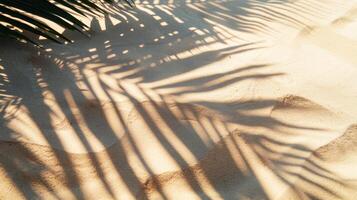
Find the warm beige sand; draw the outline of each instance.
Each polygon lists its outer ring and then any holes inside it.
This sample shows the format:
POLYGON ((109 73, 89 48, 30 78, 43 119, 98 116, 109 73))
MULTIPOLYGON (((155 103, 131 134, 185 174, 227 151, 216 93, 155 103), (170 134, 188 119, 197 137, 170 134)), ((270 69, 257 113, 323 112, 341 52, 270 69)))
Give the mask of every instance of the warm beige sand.
POLYGON ((77 43, 64 46, 48 43, 45 49, 38 49, 1 40, 0 62, 0 199, 180 199, 281 199, 357 199, 357 0, 352 0, 150 0, 139 2, 136 9, 121 11, 101 19, 82 19, 93 27, 92 38, 70 33, 77 43))

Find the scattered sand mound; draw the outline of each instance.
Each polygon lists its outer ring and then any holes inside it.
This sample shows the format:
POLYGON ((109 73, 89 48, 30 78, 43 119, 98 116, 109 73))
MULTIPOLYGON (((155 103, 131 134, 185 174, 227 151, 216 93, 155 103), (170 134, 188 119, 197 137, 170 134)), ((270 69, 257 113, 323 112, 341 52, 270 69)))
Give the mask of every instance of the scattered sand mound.
POLYGON ((114 145, 102 152, 83 154, 74 154, 45 146, 15 142, 0 142, 0 161, 1 165, 0 172, 1 185, 0 189, 1 199, 25 199, 29 198, 34 199, 79 199, 83 198, 96 199, 134 199, 133 197, 141 191, 143 181, 145 177, 134 176, 132 169, 128 164, 123 145, 117 144, 114 145))
POLYGON ((144 191, 151 199, 158 199, 160 196, 160 190, 166 191, 170 199, 186 199, 184 198, 195 199, 209 198, 218 199, 265 199, 267 198, 258 180, 248 172, 249 168, 248 163, 244 160, 242 152, 238 150, 245 147, 236 145, 244 141, 238 131, 222 139, 213 149, 211 149, 206 155, 206 156, 195 165, 176 172, 171 172, 162 174, 149 178, 145 184, 144 191), (157 189, 159 185, 161 189, 157 189))
POLYGON ((287 95, 280 98, 279 98, 278 102, 274 107, 272 110, 272 111, 281 110, 279 109, 286 110, 298 110, 302 109, 305 111, 324 112, 329 112, 327 109, 321 106, 314 102, 303 97, 292 95, 287 95))
POLYGON ((291 189, 282 195, 280 199, 286 199, 290 194, 289 192, 294 191, 301 194, 301 199, 311 199, 311 197, 322 199, 338 199, 355 200, 357 193, 357 177, 355 172, 357 165, 357 125, 353 124, 346 130, 344 134, 325 145, 312 152, 311 156, 305 161, 298 173, 300 177, 308 177, 308 179, 296 179, 293 183, 291 189))
POLYGON ((286 121, 290 121, 295 123, 293 124, 301 125, 318 128, 326 129, 334 127, 342 120, 338 115, 326 108, 310 100, 300 96, 291 95, 287 95, 278 99, 277 103, 275 105, 272 109, 271 114, 272 117, 286 121))
POLYGON ((357 150, 357 124, 353 124, 346 130, 344 134, 336 139, 325 145, 321 147, 314 152, 314 155, 323 160, 329 162, 338 162, 347 158, 354 155, 357 156, 356 154, 357 150))
POLYGON ((355 7, 351 9, 343 16, 338 18, 332 22, 333 25, 339 27, 343 27, 350 24, 354 22, 356 22, 357 14, 357 7, 355 7))

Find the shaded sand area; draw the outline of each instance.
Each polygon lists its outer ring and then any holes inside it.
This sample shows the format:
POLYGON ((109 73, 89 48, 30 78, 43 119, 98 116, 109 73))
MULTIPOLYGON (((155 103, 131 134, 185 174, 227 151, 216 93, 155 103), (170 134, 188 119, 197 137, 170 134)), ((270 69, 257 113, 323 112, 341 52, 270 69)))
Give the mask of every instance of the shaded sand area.
POLYGON ((137 3, 137 8, 123 10, 119 7, 112 8, 111 14, 102 18, 82 19, 94 29, 90 38, 67 32, 77 42, 66 45, 59 45, 44 41, 45 50, 1 40, 0 62, 0 199, 189 199, 281 199, 357 199, 357 2, 353 0, 222 0, 145 0, 137 3))

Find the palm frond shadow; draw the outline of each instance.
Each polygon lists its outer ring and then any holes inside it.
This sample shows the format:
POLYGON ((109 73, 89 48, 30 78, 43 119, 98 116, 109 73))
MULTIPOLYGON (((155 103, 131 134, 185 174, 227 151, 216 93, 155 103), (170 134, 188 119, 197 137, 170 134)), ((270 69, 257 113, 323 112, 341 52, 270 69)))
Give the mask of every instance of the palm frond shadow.
POLYGON ((0 142, 0 174, 5 174, 7 178, 0 190, 2 196, 10 188, 19 193, 18 198, 57 198, 70 197, 74 199, 97 198, 92 190, 108 199, 153 198, 170 199, 170 183, 182 183, 200 199, 231 198, 226 191, 237 185, 235 198, 254 198, 267 199, 271 198, 266 186, 269 182, 258 169, 262 167, 278 180, 290 185, 294 194, 303 197, 320 198, 327 194, 338 198, 340 194, 332 189, 330 185, 343 185, 340 179, 317 163, 307 159, 312 150, 304 146, 286 142, 282 136, 298 130, 324 130, 313 127, 303 127, 281 121, 268 115, 253 114, 255 110, 272 108, 278 101, 271 99, 263 99, 226 103, 216 102, 209 99, 183 103, 175 100, 185 95, 219 91, 224 88, 249 81, 268 80, 285 74, 279 72, 267 73, 265 69, 274 67, 273 63, 251 64, 222 68, 221 73, 200 74, 187 78, 187 74, 209 67, 212 63, 229 60, 230 56, 248 55, 252 52, 264 49, 264 42, 258 41, 243 43, 231 30, 247 33, 258 31, 276 33, 269 25, 270 21, 275 20, 295 26, 305 26, 305 15, 319 17, 329 11, 316 12, 314 5, 319 4, 311 0, 311 5, 297 4, 281 7, 286 1, 236 1, 210 2, 193 1, 153 2, 137 2, 138 10, 124 10, 118 14, 106 15, 104 21, 91 20, 94 38, 83 38, 71 35, 82 45, 71 44, 64 46, 50 44, 48 49, 40 50, 18 44, 15 48, 1 52, 1 110, 1 137, 6 142, 0 142), (297 19, 278 11, 283 8, 293 12, 305 13, 297 19), (266 134, 239 130, 243 125, 251 130, 265 128, 266 134), (28 143, 32 134, 39 136, 42 145, 28 143), (73 147, 64 142, 63 137, 73 137, 73 142, 79 147, 73 147), (152 158, 152 149, 160 149, 162 158, 152 158), (297 180, 312 186, 315 190, 294 185, 297 180), (157 163, 165 159, 169 160, 166 168, 160 168, 157 163), (22 55, 18 60, 12 60, 14 53, 22 55), (286 152, 278 151, 279 148, 291 150, 286 152), (191 17, 186 12, 193 12, 195 17, 191 17), (71 147, 74 152, 63 151, 71 147), (206 190, 213 187, 214 194, 206 190), (237 17, 228 15, 237 12, 237 17), (154 141, 150 146, 146 141, 154 141))

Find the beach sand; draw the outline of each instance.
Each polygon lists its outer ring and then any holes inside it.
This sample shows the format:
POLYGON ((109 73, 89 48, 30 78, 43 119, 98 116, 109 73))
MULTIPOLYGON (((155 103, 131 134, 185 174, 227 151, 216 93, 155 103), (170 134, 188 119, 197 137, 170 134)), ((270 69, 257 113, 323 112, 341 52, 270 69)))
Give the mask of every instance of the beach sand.
POLYGON ((39 38, 44 45, 43 49, 8 41, 1 41, 0 62, 0 199, 176 199, 180 200, 193 199, 272 199, 276 200, 301 199, 357 199, 357 193, 357 10, 356 0, 273 0, 147 0, 138 2, 135 9, 115 7, 105 17, 87 18, 82 20, 92 27, 91 37, 65 31, 75 42, 71 44, 58 45, 39 38))

